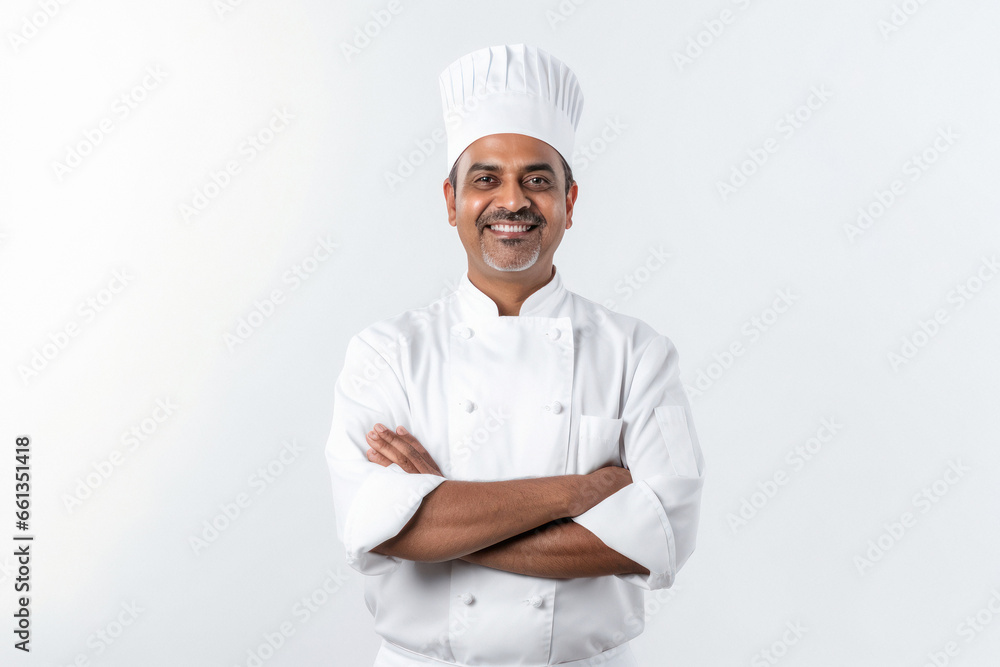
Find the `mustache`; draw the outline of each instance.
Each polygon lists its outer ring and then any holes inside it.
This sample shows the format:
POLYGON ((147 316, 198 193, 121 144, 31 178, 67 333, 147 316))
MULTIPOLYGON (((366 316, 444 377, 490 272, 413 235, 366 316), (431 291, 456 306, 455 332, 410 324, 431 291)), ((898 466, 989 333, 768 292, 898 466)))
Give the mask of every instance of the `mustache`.
POLYGON ((542 225, 546 224, 545 219, 540 215, 534 212, 526 210, 517 212, 512 212, 501 209, 482 215, 477 221, 477 226, 481 232, 486 226, 501 222, 509 222, 524 223, 538 225, 542 225))

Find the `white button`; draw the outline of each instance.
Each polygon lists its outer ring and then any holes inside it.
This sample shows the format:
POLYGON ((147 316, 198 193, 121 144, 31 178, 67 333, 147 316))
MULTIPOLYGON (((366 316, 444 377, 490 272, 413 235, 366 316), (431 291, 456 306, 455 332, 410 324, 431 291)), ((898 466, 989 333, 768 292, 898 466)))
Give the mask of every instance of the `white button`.
POLYGON ((475 410, 475 405, 472 401, 468 400, 463 400, 460 404, 462 409, 466 412, 470 413, 475 410))
POLYGON ((558 340, 561 334, 561 330, 557 328, 552 328, 548 334, 552 341, 558 340))
POLYGON ((562 412, 563 406, 557 401, 545 407, 547 410, 551 410, 555 414, 559 414, 562 412))
POLYGON ((543 601, 540 596, 533 596, 529 601, 532 606, 536 608, 540 607, 543 601))
POLYGON ((467 605, 470 605, 475 599, 473 595, 469 593, 465 593, 459 596, 462 602, 467 605))
POLYGON ((456 335, 461 337, 467 339, 471 338, 473 334, 472 330, 466 327, 461 327, 455 330, 456 335))

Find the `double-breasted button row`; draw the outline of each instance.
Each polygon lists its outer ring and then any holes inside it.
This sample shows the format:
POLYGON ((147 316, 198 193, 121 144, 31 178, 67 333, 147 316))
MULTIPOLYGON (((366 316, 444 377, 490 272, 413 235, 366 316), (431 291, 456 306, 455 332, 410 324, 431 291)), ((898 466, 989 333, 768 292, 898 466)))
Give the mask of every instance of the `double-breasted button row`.
MULTIPOLYGON (((453 329, 453 334, 465 339, 470 339, 474 334, 473 330, 466 326, 458 326, 453 329)), ((560 339, 563 333, 562 330, 557 327, 552 327, 545 335, 552 341, 556 341, 560 339)))
MULTIPOLYGON (((475 600, 475 596, 468 591, 457 596, 464 605, 471 605, 475 600)), ((543 603, 543 597, 536 595, 530 598, 525 600, 525 603, 535 608, 540 608, 543 603)))
MULTIPOLYGON (((477 405, 469 399, 466 399, 459 401, 458 405, 461 410, 467 413, 472 413, 477 409, 477 405)), ((554 401, 543 406, 545 410, 554 414, 560 414, 564 408, 560 402, 554 401)))

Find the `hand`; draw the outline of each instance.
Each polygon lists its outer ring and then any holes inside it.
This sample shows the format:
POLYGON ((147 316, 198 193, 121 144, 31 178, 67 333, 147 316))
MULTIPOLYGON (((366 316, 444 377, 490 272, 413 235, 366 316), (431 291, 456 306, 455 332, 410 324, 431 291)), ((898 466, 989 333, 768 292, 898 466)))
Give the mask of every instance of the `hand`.
POLYGON ((395 433, 388 429, 384 425, 377 423, 372 431, 368 432, 366 439, 370 447, 367 453, 368 460, 386 467, 396 462, 405 472, 412 474, 432 474, 445 477, 436 463, 425 449, 414 436, 401 426, 397 428, 395 433))
POLYGON ((576 516, 588 510, 626 486, 632 484, 632 476, 628 469, 616 466, 606 466, 584 476, 586 483, 576 496, 570 506, 570 516, 576 516))

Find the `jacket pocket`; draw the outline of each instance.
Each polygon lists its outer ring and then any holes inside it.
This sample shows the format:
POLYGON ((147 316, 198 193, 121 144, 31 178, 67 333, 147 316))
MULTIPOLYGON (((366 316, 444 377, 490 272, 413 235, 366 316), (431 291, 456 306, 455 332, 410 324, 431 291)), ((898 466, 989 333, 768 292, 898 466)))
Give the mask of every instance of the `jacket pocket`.
POLYGON ((654 411, 669 457, 675 476, 696 478, 701 476, 695 445, 689 425, 687 411, 683 406, 678 405, 656 406, 654 411))
POLYGON ((620 437, 623 419, 619 418, 610 418, 587 415, 581 415, 579 425, 577 467, 578 474, 588 474, 598 469, 611 465, 621 466, 620 445, 620 437))

